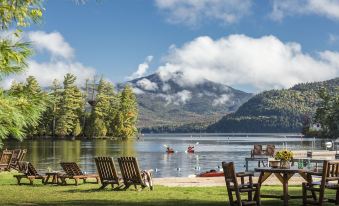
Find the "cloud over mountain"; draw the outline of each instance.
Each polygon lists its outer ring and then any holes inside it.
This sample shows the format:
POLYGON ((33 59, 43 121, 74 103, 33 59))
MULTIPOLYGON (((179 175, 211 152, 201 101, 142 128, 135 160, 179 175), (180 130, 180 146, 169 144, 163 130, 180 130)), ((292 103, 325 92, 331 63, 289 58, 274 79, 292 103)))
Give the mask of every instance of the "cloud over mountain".
POLYGON ((298 83, 313 81, 320 81, 336 77, 339 73, 339 53, 330 51, 325 51, 312 55, 302 51, 302 46, 295 42, 283 42, 276 37, 271 35, 258 38, 253 38, 245 35, 235 34, 215 40, 207 36, 199 37, 179 47, 172 46, 169 51, 162 66, 159 67, 157 72, 161 79, 165 82, 170 79, 181 85, 195 85, 203 82, 207 80, 232 86, 237 87, 251 86, 258 91, 275 88, 286 88, 298 83))

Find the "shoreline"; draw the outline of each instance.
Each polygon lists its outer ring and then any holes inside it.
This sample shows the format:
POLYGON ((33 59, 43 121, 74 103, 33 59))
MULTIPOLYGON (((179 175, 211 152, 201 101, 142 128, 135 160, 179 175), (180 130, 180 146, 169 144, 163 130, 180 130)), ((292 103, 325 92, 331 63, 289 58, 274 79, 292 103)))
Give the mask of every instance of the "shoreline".
MULTIPOLYGON (((153 181, 154 185, 158 185, 170 187, 208 187, 223 186, 226 188, 225 180, 224 177, 166 177, 164 178, 153 178, 153 181)), ((289 185, 298 186, 299 186, 305 181, 302 177, 298 176, 293 176, 289 181, 289 185)), ((282 185, 280 181, 273 175, 272 175, 261 185, 282 185)), ((252 178, 254 183, 258 182, 259 177, 256 176, 252 178)), ((240 182, 240 178, 238 181, 240 182)))

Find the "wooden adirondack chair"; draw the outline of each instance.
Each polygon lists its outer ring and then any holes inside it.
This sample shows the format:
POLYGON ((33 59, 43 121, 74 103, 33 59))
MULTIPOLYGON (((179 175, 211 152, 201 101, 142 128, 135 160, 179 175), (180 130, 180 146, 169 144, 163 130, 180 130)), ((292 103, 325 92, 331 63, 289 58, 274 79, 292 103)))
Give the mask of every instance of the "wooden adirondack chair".
POLYGON ((44 175, 39 174, 32 164, 29 162, 19 161, 18 164, 19 173, 20 172, 24 174, 14 175, 14 176, 17 180, 18 185, 21 185, 21 179, 24 178, 28 179, 30 183, 30 185, 33 185, 34 180, 37 179, 41 179, 42 181, 42 183, 44 183, 46 176, 44 175))
POLYGON ((132 185, 134 185, 135 189, 137 189, 137 185, 140 185, 143 189, 149 186, 151 191, 152 189, 153 191, 153 186, 152 182, 151 171, 146 171, 140 172, 140 171, 137 160, 135 157, 119 157, 118 160, 124 184, 125 184, 125 189, 127 189, 132 185))
POLYGON ((335 203, 335 205, 339 205, 339 160, 327 161, 328 160, 324 161, 323 166, 322 177, 320 182, 316 182, 312 181, 312 175, 319 175, 319 173, 310 172, 306 174, 311 181, 306 183, 306 182, 302 184, 303 198, 303 204, 304 206, 309 205, 317 205, 322 206, 324 203, 324 199, 325 189, 329 189, 336 190, 336 198, 335 200, 331 199, 328 199, 329 202, 335 203), (312 195, 313 199, 308 199, 307 193, 308 191, 312 192, 312 195), (316 197, 316 193, 319 193, 318 198, 316 197))
POLYGON ((26 149, 20 150, 22 149, 15 149, 17 150, 13 150, 13 154, 12 159, 10 164, 10 168, 12 169, 19 170, 18 162, 23 161, 24 158, 27 152, 27 150, 26 149))
POLYGON ((109 157, 96 157, 95 160, 96 165, 99 175, 102 186, 101 185, 100 189, 106 188, 105 187, 110 184, 112 187, 113 189, 115 184, 119 187, 120 187, 120 178, 118 177, 114 162, 113 158, 109 157))
POLYGON ((1 155, 0 160, 0 171, 10 171, 10 164, 12 160, 12 158, 13 152, 9 150, 4 150, 1 155))
POLYGON ((79 167, 75 162, 61 162, 60 164, 63 169, 65 173, 65 174, 60 175, 59 177, 64 185, 66 185, 67 184, 66 179, 74 179, 75 181, 75 185, 78 185, 80 179, 82 179, 84 184, 85 182, 86 184, 86 180, 90 178, 95 178, 96 180, 95 184, 96 182, 97 184, 99 180, 99 176, 96 174, 84 174, 79 167))
POLYGON ((239 206, 250 205, 259 206, 260 204, 260 196, 259 192, 258 185, 253 183, 252 180, 253 173, 235 173, 234 164, 233 162, 225 163, 227 162, 222 162, 222 165, 224 173, 227 190, 229 198, 229 202, 231 206, 239 206), (247 193, 249 199, 245 200, 241 199, 241 197, 240 193, 247 193), (241 184, 238 184, 237 176, 241 178, 241 184), (248 177, 249 181, 245 184, 245 177, 248 177), (233 193, 235 193, 236 200, 233 199, 233 193), (255 193, 256 197, 254 198, 252 197, 253 193, 255 193))
POLYGON ((260 156, 264 154, 264 152, 262 148, 262 145, 257 144, 256 143, 251 151, 251 157, 257 156, 258 155, 260 156))
POLYGON ((272 157, 274 156, 275 150, 275 145, 269 144, 266 146, 266 149, 264 153, 265 153, 265 155, 272 157))

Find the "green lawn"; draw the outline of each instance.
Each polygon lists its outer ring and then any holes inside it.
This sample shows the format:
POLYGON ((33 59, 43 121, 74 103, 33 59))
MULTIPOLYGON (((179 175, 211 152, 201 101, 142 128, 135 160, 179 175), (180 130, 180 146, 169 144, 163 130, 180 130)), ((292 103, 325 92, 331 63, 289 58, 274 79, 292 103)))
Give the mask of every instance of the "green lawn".
MULTIPOLYGON (((79 205, 83 206, 90 205, 118 205, 122 206, 131 205, 145 206, 154 205, 173 205, 177 206, 186 205, 203 206, 208 205, 223 206, 227 205, 227 196, 225 187, 206 187, 202 188, 184 187, 174 187, 155 186, 155 191, 150 191, 146 189, 142 191, 136 191, 132 189, 127 191, 113 191, 109 188, 104 190, 96 190, 100 186, 96 184, 85 184, 77 186, 64 186, 42 185, 40 180, 36 180, 35 186, 26 185, 16 186, 16 181, 11 173, 4 172, 0 174, 0 205, 75 205, 79 205)), ((280 194, 282 189, 281 186, 264 186, 261 193, 270 194, 280 194)), ((280 200, 262 199, 262 205, 282 205, 280 200)), ((301 187, 290 187, 290 193, 296 195, 301 193, 301 187)), ((301 200, 290 200, 291 205, 301 205, 301 200)), ((331 196, 334 196, 332 191, 331 196)))

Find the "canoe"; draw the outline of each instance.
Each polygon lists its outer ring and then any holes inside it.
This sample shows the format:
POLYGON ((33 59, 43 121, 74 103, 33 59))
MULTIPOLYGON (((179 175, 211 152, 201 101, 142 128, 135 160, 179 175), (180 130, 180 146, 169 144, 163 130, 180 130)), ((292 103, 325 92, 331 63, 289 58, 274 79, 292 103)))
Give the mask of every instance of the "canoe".
POLYGON ((211 171, 204 172, 197 175, 197 177, 217 177, 224 176, 224 172, 217 171, 213 170, 209 170, 211 171))
POLYGON ((174 151, 166 151, 166 153, 174 153, 174 151))
POLYGON ((187 153, 194 153, 196 151, 192 150, 187 150, 187 153))

